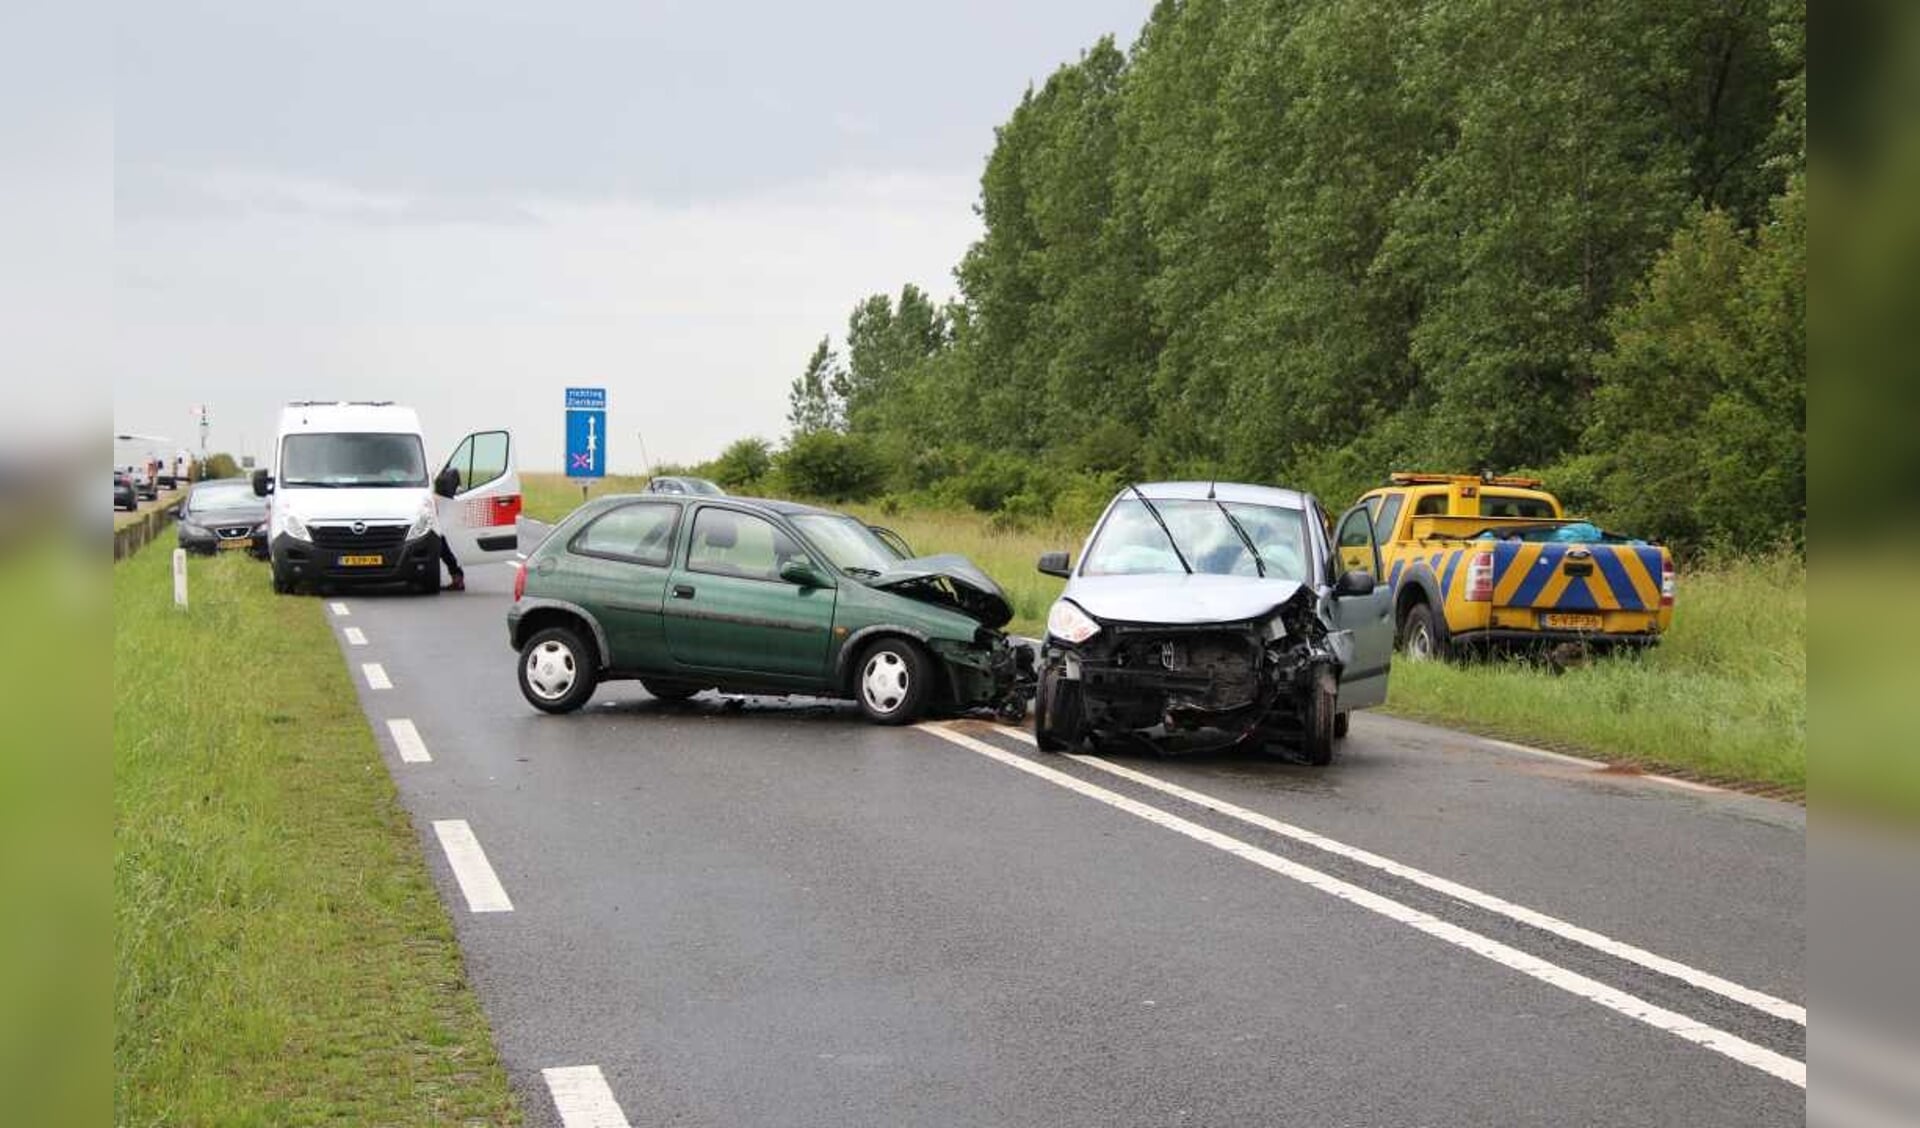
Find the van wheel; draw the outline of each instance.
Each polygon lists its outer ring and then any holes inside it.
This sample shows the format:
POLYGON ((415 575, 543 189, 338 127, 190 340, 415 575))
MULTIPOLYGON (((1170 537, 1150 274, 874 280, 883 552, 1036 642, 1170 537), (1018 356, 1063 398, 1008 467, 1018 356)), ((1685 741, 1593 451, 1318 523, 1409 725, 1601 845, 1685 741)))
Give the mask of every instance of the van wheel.
POLYGON ((291 594, 294 590, 294 585, 283 569, 276 564, 270 565, 272 590, 277 594, 291 594))
POLYGON ((595 651, 572 627, 556 626, 544 629, 533 635, 520 650, 519 682, 524 696, 534 707, 548 713, 564 713, 578 709, 593 695, 597 680, 595 651))
POLYGON ((864 650, 855 668, 853 690, 857 703, 869 720, 886 725, 904 725, 916 720, 923 714, 932 686, 932 664, 918 646, 902 638, 882 638, 864 650))
POLYGON ((1402 649, 1410 661, 1421 661, 1443 659, 1449 655, 1450 647, 1438 627, 1430 605, 1423 602, 1414 605, 1407 614, 1402 631, 1402 649))

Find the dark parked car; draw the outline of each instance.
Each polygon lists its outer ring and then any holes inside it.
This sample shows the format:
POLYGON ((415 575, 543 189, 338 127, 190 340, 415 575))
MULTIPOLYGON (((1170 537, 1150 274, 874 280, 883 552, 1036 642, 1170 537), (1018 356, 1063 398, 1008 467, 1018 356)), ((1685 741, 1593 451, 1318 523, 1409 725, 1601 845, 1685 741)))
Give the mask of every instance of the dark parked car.
POLYGON ((1388 587, 1374 582, 1378 567, 1341 571, 1329 540, 1327 516, 1311 494, 1260 486, 1186 481, 1129 487, 1113 500, 1096 526, 1076 569, 1063 551, 1041 557, 1040 571, 1069 578, 1067 587, 1049 614, 1034 715, 1036 741, 1043 750, 1058 751, 1100 738, 1200 747, 1275 740, 1295 744, 1315 765, 1328 763, 1351 710, 1385 702, 1392 636, 1388 587))
POLYGON ((113 472, 113 498, 115 510, 137 511, 139 502, 132 479, 129 475, 119 472, 113 472))
POLYGON ((702 478, 682 476, 651 477, 646 486, 646 492, 650 493, 686 496, 726 496, 725 490, 715 483, 702 478))
POLYGON ((211 554, 222 551, 245 551, 258 558, 265 558, 268 551, 267 502, 256 495, 248 478, 203 480, 193 486, 178 513, 178 537, 180 546, 189 552, 211 554))
POLYGON ((855 517, 785 501, 642 494, 602 498, 578 508, 544 537, 519 568, 508 627, 525 699, 545 712, 567 712, 583 706, 601 680, 637 679, 654 697, 678 701, 708 689, 757 694, 796 694, 850 698, 876 723, 905 724, 933 711, 991 707, 1012 718, 1023 714, 1031 686, 1032 651, 1001 633, 1013 610, 1002 588, 964 557, 944 555, 905 559, 855 517))

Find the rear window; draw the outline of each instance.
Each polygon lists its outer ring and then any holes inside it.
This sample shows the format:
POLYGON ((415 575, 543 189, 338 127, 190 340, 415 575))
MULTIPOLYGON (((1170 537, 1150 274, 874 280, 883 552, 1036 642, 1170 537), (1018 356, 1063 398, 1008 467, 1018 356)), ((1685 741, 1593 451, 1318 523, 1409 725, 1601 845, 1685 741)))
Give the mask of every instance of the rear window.
POLYGON ((1535 497, 1492 494, 1483 493, 1480 499, 1480 515, 1499 518, 1540 519, 1552 519, 1556 517, 1553 507, 1546 499, 1535 497))

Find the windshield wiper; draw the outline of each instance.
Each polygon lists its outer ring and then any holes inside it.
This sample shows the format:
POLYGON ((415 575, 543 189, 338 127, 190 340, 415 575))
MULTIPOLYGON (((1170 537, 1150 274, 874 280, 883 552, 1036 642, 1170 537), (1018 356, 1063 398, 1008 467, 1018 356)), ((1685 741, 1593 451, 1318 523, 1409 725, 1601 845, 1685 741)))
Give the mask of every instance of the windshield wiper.
POLYGON ((1266 576, 1264 564, 1258 550, 1244 529, 1223 503, 1215 500, 1215 504, 1232 528, 1252 557, 1258 574, 1262 579, 1266 576))
POLYGON ((1130 487, 1135 495, 1143 504, 1167 538, 1171 548, 1187 574, 1193 574, 1193 570, 1159 511, 1137 486, 1136 484, 1130 487))
POLYGON ((283 487, 306 488, 342 488, 341 484, 332 481, 300 479, 282 480, 279 485, 283 487))

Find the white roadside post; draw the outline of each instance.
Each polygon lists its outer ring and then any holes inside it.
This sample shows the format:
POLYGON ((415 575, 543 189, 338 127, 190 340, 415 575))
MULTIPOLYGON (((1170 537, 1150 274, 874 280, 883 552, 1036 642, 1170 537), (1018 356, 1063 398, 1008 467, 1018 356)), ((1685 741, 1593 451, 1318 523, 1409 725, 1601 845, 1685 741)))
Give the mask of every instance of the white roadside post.
POLYGON ((184 610, 188 608, 187 565, 187 556, 184 549, 176 547, 173 552, 172 559, 173 593, 174 601, 177 607, 184 610))

